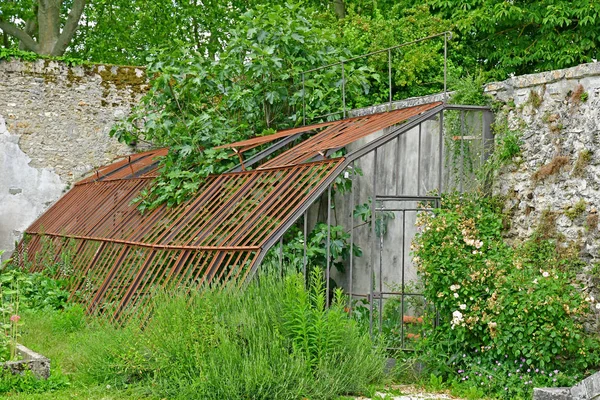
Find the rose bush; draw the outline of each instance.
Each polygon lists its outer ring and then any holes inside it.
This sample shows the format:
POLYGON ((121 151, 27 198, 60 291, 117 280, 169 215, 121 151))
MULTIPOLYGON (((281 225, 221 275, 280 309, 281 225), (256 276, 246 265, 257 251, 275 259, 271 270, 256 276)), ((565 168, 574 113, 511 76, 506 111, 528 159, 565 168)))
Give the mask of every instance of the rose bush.
MULTIPOLYGON (((431 213, 421 213, 418 219, 419 232, 413 244, 414 260, 425 283, 424 294, 436 307, 437 318, 430 317, 430 330, 423 343, 425 351, 442 352, 447 355, 441 369, 464 382, 484 375, 468 374, 475 367, 488 370, 488 377, 502 370, 502 379, 488 379, 487 384, 501 390, 504 382, 525 370, 563 371, 560 377, 582 375, 587 369, 599 365, 599 341, 597 336, 586 332, 584 322, 588 320, 599 303, 585 292, 575 278, 576 267, 580 262, 576 257, 565 253, 555 239, 536 233, 531 238, 515 247, 508 245, 502 237, 503 218, 500 203, 497 199, 471 195, 443 195, 440 208, 431 213)), ((520 378, 521 385, 512 386, 519 390, 533 385, 534 379, 520 378)))

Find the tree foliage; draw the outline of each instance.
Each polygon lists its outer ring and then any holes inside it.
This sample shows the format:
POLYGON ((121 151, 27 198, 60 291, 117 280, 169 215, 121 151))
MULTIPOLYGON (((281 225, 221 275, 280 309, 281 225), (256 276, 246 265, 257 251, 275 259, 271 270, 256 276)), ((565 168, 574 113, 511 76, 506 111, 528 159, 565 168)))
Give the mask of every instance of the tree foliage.
POLYGON ((598 46, 600 42, 600 2, 593 0, 550 0, 534 1, 516 0, 512 1, 496 0, 429 0, 437 15, 452 22, 453 26, 461 35, 459 40, 464 43, 463 54, 475 59, 495 78, 503 79, 510 74, 521 74, 567 67, 591 61, 599 57, 598 46))
MULTIPOLYGON (((479 66, 493 79, 502 79, 511 74, 520 74, 571 66, 598 58, 600 4, 594 0, 545 0, 532 2, 523 0, 428 0, 421 2, 410 0, 395 1, 335 0, 325 3, 312 0, 303 0, 302 6, 316 8, 328 27, 336 32, 343 39, 337 44, 355 54, 375 50, 449 29, 458 34, 450 45, 451 71, 458 76, 479 66)), ((281 0, 272 0, 268 2, 231 0, 225 3, 219 0, 160 0, 149 2, 138 0, 7 0, 0 5, 0 24, 4 47, 20 47, 42 54, 76 56, 90 61, 124 64, 146 64, 146 57, 157 55, 157 48, 172 47, 174 43, 184 43, 204 55, 213 58, 229 45, 230 31, 243 21, 238 16, 257 7, 277 7, 285 3, 281 0)), ((433 68, 439 64, 439 44, 430 44, 436 51, 423 45, 420 50, 412 49, 395 56, 394 96, 422 94, 435 91, 439 86, 440 76, 433 68)), ((372 61, 385 71, 383 56, 372 61)))
MULTIPOLYGON (((337 29, 342 40, 342 45, 356 55, 369 53, 444 32, 451 29, 449 22, 431 14, 428 5, 409 7, 402 3, 394 4, 384 15, 383 10, 376 9, 370 13, 361 13, 351 8, 346 19, 338 23, 337 29)), ((444 41, 442 37, 391 51, 392 63, 392 96, 394 100, 440 92, 443 91, 444 41)), ((384 78, 372 83, 375 95, 354 100, 357 106, 365 106, 389 101, 389 87, 388 80, 384 78)), ((388 77, 388 52, 383 52, 363 60, 370 68, 378 72, 381 77, 388 77)), ((449 66, 452 75, 461 76, 460 65, 451 60, 449 66)), ((455 54, 458 47, 454 47, 453 51, 455 54)), ((458 46, 458 42, 450 44, 458 46)))
MULTIPOLYGON (((151 190, 143 193, 141 209, 152 208, 165 202, 169 205, 178 204, 196 190, 208 174, 223 172, 234 165, 237 160, 232 153, 224 150, 213 150, 214 146, 263 134, 294 125, 302 119, 303 94, 308 105, 305 113, 310 118, 340 107, 340 71, 324 70, 306 77, 304 95, 299 72, 335 61, 344 54, 331 45, 336 39, 331 30, 327 30, 315 12, 298 5, 280 5, 260 6, 241 15, 240 23, 231 31, 227 46, 215 59, 206 57, 195 49, 180 43, 173 50, 164 52, 151 60, 148 72, 154 76, 150 90, 130 117, 113 128, 112 134, 121 140, 127 142, 146 140, 158 146, 169 146, 171 151, 163 161, 163 175, 151 190)), ((369 70, 365 68, 356 68, 351 64, 346 66, 348 92, 364 92, 368 87, 369 70)))
MULTIPOLYGON (((409 0, 393 1, 337 0, 326 3, 304 0, 290 5, 281 0, 265 2, 232 0, 225 3, 218 0, 159 0, 152 2, 137 0, 85 0, 10 0, 0 5, 0 28, 3 32, 4 47, 20 46, 44 54, 64 54, 93 61, 124 64, 149 64, 151 88, 131 117, 114 128, 113 135, 126 142, 145 140, 159 146, 169 146, 172 150, 163 164, 164 175, 151 192, 144 194, 146 206, 154 207, 160 203, 177 204, 198 188, 203 176, 223 171, 236 163, 229 153, 211 150, 213 146, 295 125, 304 117, 302 104, 306 103, 307 122, 315 121, 317 116, 354 108, 387 102, 390 97, 387 52, 344 64, 346 96, 343 103, 341 94, 342 72, 340 65, 307 74, 302 88, 300 72, 359 55, 450 30, 456 33, 448 45, 448 79, 450 90, 459 77, 476 73, 484 80, 505 78, 510 75, 570 66, 597 58, 600 30, 596 28, 599 16, 600 4, 592 0, 545 0, 536 2, 489 0, 409 0), (49 15, 54 22, 53 29, 42 29, 42 11, 52 4, 57 5, 49 15), (85 6, 82 18, 75 14, 85 6)), ((443 38, 438 38, 392 51, 392 96, 393 100, 438 92, 443 89, 444 75, 443 38)))
POLYGON ((149 2, 144 0, 92 0, 86 11, 86 19, 83 23, 79 33, 74 40, 73 54, 86 59, 117 64, 146 65, 146 57, 156 55, 157 49, 168 48, 183 44, 192 48, 202 55, 213 56, 222 50, 228 39, 228 32, 236 22, 236 18, 256 5, 256 0, 244 1, 237 0, 228 1, 226 6, 223 1, 215 0, 202 1, 196 0, 158 0, 149 2))

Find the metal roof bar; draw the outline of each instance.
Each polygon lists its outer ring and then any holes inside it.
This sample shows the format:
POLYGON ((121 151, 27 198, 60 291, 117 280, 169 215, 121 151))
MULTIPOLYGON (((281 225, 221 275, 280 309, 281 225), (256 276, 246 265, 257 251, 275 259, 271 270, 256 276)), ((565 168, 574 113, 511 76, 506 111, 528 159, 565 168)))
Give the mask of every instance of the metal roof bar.
POLYGON ((124 240, 104 237, 96 237, 76 235, 62 234, 48 233, 28 230, 26 233, 32 235, 37 235, 41 237, 46 236, 73 239, 87 240, 101 242, 106 242, 125 245, 148 248, 166 250, 198 250, 221 251, 251 251, 260 250, 260 246, 188 246, 168 245, 152 244, 141 242, 124 240))
POLYGON ((260 251, 246 279, 251 279, 264 258, 267 252, 311 205, 319 198, 327 187, 334 182, 338 175, 344 171, 352 162, 368 153, 392 140, 396 137, 406 132, 424 122, 444 110, 445 105, 442 104, 425 112, 419 117, 394 129, 387 134, 354 151, 346 156, 343 162, 338 165, 315 189, 313 193, 306 199, 304 204, 296 209, 286 223, 282 224, 262 246, 260 251))
MULTIPOLYGON (((301 132, 294 135, 286 137, 274 144, 251 157, 244 162, 245 168, 250 167, 254 165, 267 157, 278 150, 284 147, 298 138, 306 132, 301 132)), ((237 164, 236 166, 226 172, 226 173, 237 172, 241 172, 242 168, 241 164, 237 164)))

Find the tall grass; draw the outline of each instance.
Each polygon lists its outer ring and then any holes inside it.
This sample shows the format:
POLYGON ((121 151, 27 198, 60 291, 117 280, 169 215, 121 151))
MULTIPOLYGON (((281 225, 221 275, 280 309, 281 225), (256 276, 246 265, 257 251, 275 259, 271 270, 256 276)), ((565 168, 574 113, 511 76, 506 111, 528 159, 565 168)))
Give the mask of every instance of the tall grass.
POLYGON ((271 276, 263 276, 243 290, 233 287, 221 289, 207 288, 191 295, 157 296, 154 301, 154 315, 141 330, 140 320, 132 320, 121 328, 106 326, 87 335, 83 347, 87 356, 83 373, 90 381, 122 387, 131 384, 141 385, 148 394, 161 397, 189 399, 239 399, 326 399, 359 392, 383 377, 384 354, 345 312, 341 292, 337 292, 330 308, 325 309, 325 291, 321 272, 313 271, 309 290, 305 288, 302 275, 295 275, 282 279, 271 276))

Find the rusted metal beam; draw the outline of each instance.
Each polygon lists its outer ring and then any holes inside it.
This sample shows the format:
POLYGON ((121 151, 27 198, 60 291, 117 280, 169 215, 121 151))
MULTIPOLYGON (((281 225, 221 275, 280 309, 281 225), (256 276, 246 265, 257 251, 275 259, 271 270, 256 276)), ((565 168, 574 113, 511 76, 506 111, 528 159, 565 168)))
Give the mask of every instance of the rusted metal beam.
MULTIPOLYGON (((306 229, 306 210, 352 162, 443 111, 443 103, 433 103, 394 111, 288 130, 265 138, 256 138, 227 146, 231 148, 243 149, 280 139, 276 144, 246 161, 245 166, 255 165, 296 140, 302 133, 323 129, 252 171, 236 171, 208 177, 199 190, 196 197, 172 208, 160 207, 142 216, 130 202, 157 177, 158 158, 167 154, 168 149, 161 149, 131 156, 100 169, 97 174, 81 181, 26 230, 31 240, 19 244, 19 258, 24 266, 26 256, 32 261, 43 251, 45 241, 49 240, 53 248, 49 256, 56 260, 60 253, 69 247, 67 240, 75 241, 69 292, 71 299, 79 298, 91 313, 110 313, 112 320, 121 321, 126 310, 148 304, 151 291, 155 288, 169 288, 185 285, 187 289, 230 280, 245 280, 254 273, 267 252, 303 214, 306 229), (342 158, 329 158, 334 151, 382 129, 391 127, 390 131, 342 158), (321 155, 322 161, 309 161, 321 155)), ((46 267, 33 264, 30 269, 37 271, 46 267)))

